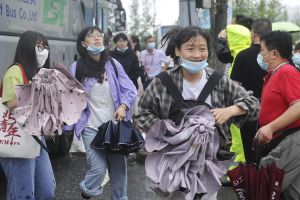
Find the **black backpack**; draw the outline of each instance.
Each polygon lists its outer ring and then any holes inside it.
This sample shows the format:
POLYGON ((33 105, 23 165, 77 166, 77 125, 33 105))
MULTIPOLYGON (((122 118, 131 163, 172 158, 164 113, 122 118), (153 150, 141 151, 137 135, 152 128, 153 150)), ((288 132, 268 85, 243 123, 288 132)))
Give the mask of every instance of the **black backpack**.
POLYGON ((211 110, 211 106, 205 103, 205 101, 223 75, 223 74, 217 71, 214 71, 198 97, 197 100, 184 100, 184 99, 181 93, 170 77, 167 72, 163 72, 157 75, 157 76, 161 81, 163 84, 167 89, 168 93, 172 96, 175 101, 171 104, 170 110, 168 116, 169 119, 173 120, 176 124, 180 123, 181 119, 185 115, 186 111, 198 105, 205 105, 209 107, 211 110))
MULTIPOLYGON (((187 111, 196 106, 200 105, 204 105, 211 109, 211 106, 204 102, 215 87, 224 74, 220 73, 222 72, 214 71, 208 80, 200 94, 196 100, 184 100, 183 96, 167 72, 163 72, 157 75, 163 84, 167 89, 168 93, 172 96, 175 101, 171 105, 170 110, 168 116, 168 118, 175 122, 175 124, 179 124, 187 111)), ((220 127, 216 126, 219 135, 220 140, 220 144, 216 156, 218 160, 228 160, 234 158, 235 154, 229 151, 230 147, 230 144, 224 133, 222 133, 220 127)))

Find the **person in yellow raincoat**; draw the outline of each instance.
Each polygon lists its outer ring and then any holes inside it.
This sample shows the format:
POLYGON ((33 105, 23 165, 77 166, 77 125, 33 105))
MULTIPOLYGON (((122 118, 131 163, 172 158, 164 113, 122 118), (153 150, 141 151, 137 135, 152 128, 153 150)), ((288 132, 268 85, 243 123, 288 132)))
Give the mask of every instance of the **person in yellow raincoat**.
MULTIPOLYGON (((251 33, 249 29, 244 26, 237 24, 229 24, 231 25, 227 25, 226 29, 222 30, 218 37, 221 37, 226 38, 228 47, 229 47, 230 53, 233 58, 233 63, 236 56, 239 52, 251 46, 251 33)), ((236 153, 236 156, 234 160, 235 163, 240 163, 240 162, 244 163, 246 161, 245 158, 243 147, 240 130, 236 125, 232 124, 231 123, 230 129, 232 137, 232 144, 230 150, 232 152, 236 153)), ((231 64, 228 74, 230 78, 230 75, 232 70, 233 64, 231 64)), ((230 168, 234 168, 236 166, 234 166, 230 168)))

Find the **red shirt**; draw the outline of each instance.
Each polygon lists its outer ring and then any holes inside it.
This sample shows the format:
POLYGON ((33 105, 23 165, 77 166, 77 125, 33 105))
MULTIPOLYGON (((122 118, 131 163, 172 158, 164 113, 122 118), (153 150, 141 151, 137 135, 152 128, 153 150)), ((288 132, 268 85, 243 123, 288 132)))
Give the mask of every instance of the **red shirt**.
MULTIPOLYGON (((265 79, 262 91, 261 105, 261 109, 259 117, 259 121, 260 127, 268 124, 273 121, 281 115, 288 109, 290 105, 300 100, 300 72, 294 67, 288 64, 285 64, 277 70, 272 74, 273 71, 269 72, 265 77, 265 79)), ((285 127, 282 130, 298 127, 300 126, 300 119, 285 127)))

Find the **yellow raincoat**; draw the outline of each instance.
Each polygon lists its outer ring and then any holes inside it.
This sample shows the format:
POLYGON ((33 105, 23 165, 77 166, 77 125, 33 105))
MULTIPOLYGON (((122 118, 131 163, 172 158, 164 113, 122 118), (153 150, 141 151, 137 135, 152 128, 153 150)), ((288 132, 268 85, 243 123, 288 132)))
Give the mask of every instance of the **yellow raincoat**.
MULTIPOLYGON (((227 25, 226 29, 227 33, 227 38, 228 46, 234 59, 229 71, 229 78, 232 71, 233 64, 236 57, 239 52, 251 46, 251 33, 248 28, 245 27, 241 25, 235 24, 229 24, 231 25, 227 25)), ((236 125, 232 124, 231 123, 230 129, 232 137, 232 145, 230 149, 230 151, 236 153, 236 156, 234 162, 238 163, 241 162, 245 163, 245 158, 243 146, 241 136, 240 130, 236 125)))

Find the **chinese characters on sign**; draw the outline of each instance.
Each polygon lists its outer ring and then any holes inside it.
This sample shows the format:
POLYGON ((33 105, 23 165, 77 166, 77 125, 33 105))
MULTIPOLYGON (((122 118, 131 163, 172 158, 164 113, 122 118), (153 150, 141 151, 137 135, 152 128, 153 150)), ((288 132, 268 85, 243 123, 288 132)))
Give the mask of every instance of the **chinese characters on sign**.
POLYGON ((2 113, 0 121, 0 144, 19 145, 21 144, 17 141, 15 141, 15 138, 19 138, 21 137, 18 133, 18 128, 16 125, 16 121, 14 117, 12 112, 8 110, 7 110, 3 113, 2 113))

